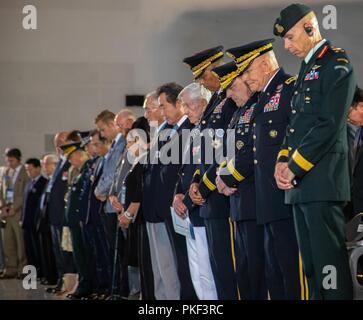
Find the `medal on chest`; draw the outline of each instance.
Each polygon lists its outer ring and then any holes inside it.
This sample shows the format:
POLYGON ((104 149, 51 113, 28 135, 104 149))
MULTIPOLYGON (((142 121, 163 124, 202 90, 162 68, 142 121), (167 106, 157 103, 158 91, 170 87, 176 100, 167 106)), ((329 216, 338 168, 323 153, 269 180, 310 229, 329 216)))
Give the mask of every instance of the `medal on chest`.
POLYGON ((281 97, 281 93, 279 92, 272 96, 269 102, 265 105, 264 109, 264 113, 269 112, 277 111, 279 107, 279 102, 281 97))

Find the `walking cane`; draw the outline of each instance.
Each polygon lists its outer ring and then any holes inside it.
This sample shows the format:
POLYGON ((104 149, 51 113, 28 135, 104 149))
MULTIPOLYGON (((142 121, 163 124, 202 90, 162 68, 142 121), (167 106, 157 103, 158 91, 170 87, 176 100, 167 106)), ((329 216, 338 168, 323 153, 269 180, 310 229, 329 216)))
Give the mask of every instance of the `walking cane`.
POLYGON ((117 217, 116 230, 116 234, 114 250, 112 278, 111 295, 111 300, 117 300, 118 297, 119 296, 114 293, 117 287, 117 275, 116 270, 118 259, 118 244, 119 230, 120 228, 118 219, 117 217))

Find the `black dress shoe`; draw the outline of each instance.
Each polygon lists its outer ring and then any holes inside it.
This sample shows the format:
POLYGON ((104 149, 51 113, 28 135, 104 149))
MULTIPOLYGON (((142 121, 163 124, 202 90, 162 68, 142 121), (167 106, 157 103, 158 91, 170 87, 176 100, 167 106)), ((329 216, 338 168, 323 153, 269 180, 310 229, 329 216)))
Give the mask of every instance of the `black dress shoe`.
POLYGON ((90 295, 89 298, 91 300, 98 300, 98 298, 99 294, 95 293, 94 293, 90 295))
POLYGON ((46 290, 47 293, 51 293, 54 294, 62 291, 62 287, 55 286, 57 287, 48 287, 46 290))
POLYGON ((66 296, 68 299, 75 300, 89 300, 86 298, 90 295, 86 295, 75 293, 73 294, 69 294, 66 296))
POLYGON ((41 285, 50 285, 50 284, 46 279, 42 279, 40 282, 41 285))
POLYGON ((48 289, 47 287, 45 291, 48 293, 55 293, 55 288, 53 287, 48 287, 48 289))

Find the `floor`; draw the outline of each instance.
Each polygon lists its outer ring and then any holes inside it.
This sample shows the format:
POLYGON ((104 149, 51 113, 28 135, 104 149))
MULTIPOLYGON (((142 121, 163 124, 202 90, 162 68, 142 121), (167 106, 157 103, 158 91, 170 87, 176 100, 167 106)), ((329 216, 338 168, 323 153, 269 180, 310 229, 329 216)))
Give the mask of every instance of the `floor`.
POLYGON ((0 279, 0 300, 61 300, 66 298, 60 296, 56 296, 52 294, 45 293, 46 286, 41 285, 37 282, 34 289, 25 289, 23 285, 23 281, 15 279, 0 279))

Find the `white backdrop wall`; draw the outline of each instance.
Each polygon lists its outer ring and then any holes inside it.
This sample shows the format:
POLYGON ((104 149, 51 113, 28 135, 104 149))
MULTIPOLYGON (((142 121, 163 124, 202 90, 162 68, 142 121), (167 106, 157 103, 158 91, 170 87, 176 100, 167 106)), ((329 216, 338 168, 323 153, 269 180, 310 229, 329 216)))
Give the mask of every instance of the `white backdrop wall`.
MULTIPOLYGON (((279 12, 289 1, 202 0, 40 0, 0 0, 0 153, 7 147, 18 147, 24 152, 24 157, 39 156, 45 151, 45 136, 63 130, 91 128, 96 114, 105 107, 117 112, 124 104, 126 94, 145 94, 164 82, 175 81, 185 86, 191 79, 191 74, 181 61, 184 57, 202 49, 221 44, 226 48, 241 45, 247 42, 272 36, 272 25, 279 12), (22 25, 24 4, 33 4, 37 7, 38 30, 23 30, 22 25)), ((338 30, 322 31, 334 44, 347 50, 352 60, 359 80, 363 70, 361 59, 362 41, 361 15, 363 5, 361 1, 335 1, 330 3, 335 5, 338 11, 338 30)), ((283 50, 281 40, 277 39, 275 49, 282 66, 290 73, 296 73, 300 63, 283 50)), ((322 1, 304 1, 313 7, 321 19, 323 6, 328 3, 322 1)))

